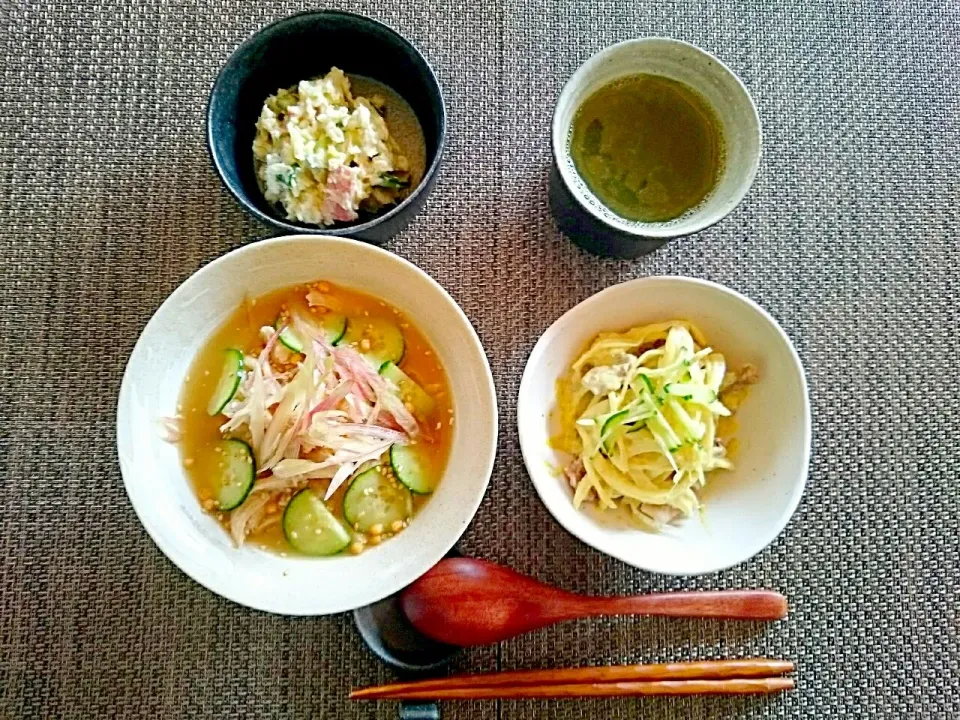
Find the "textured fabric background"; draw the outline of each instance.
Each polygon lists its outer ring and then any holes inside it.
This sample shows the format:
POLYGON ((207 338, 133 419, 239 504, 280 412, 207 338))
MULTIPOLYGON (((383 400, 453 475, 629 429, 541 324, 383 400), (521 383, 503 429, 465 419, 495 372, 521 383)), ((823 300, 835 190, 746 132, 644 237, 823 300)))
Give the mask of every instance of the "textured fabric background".
MULTIPOLYGON (((792 617, 774 626, 622 619, 571 624, 459 656, 458 669, 468 671, 764 653, 798 661, 798 691, 775 698, 449 704, 446 718, 960 718, 958 429, 956 423, 958 204, 960 197, 960 6, 955 2, 697 2, 690 0, 501 1, 488 3, 372 1, 334 4, 376 16, 409 36, 435 66, 448 98, 451 125, 445 167, 424 212, 389 248, 414 261, 449 289, 476 325, 495 371, 502 416, 499 460, 486 499, 461 544, 464 552, 496 560, 578 591, 609 592, 688 587, 771 586, 790 595, 792 617), (792 524, 772 547, 739 568, 696 580, 672 580, 641 573, 591 551, 560 529, 539 503, 522 467, 514 426, 516 393, 522 365, 536 338, 563 310, 614 282, 657 273, 681 273, 723 282, 755 298, 776 316, 794 340, 809 372, 814 420, 814 458, 807 494, 792 524), (743 78, 761 109, 765 140, 762 170, 745 203, 719 226, 635 262, 604 261, 584 254, 557 233, 548 213, 545 189, 550 114, 563 82, 588 55, 617 40, 653 34, 677 36, 715 52, 743 78)), ((268 234, 233 204, 209 166, 203 140, 205 97, 220 65, 237 44, 266 22, 312 5, 306 2, 219 0, 0 2, 0 557, 0 718, 391 718, 396 706, 348 704, 347 689, 390 677, 361 644, 348 616, 294 620, 249 611, 216 597, 180 573, 148 539, 126 500, 115 456, 115 401, 125 361, 150 313, 188 275, 223 252, 268 234)))

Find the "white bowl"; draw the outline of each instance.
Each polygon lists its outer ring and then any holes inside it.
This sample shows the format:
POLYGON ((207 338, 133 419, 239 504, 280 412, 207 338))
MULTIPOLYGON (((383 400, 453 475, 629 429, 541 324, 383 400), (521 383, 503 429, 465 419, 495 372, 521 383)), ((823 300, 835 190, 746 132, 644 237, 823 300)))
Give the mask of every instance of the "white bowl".
POLYGON ((256 609, 291 615, 317 615, 349 610, 376 601, 403 588, 439 561, 455 544, 472 519, 488 485, 496 449, 497 411, 493 381, 484 351, 468 319, 444 289, 414 265, 386 251, 349 239, 303 235, 262 241, 231 252, 197 271, 161 305, 143 332, 130 357, 120 391, 117 421, 118 454, 126 491, 144 527, 163 552, 191 578, 228 599, 256 609), (245 294, 254 297, 281 287, 321 279, 368 291, 401 309, 429 339, 448 375, 457 420, 447 470, 434 495, 402 534, 357 556, 322 558, 283 557, 251 546, 236 549, 218 523, 203 512, 182 469, 177 448, 161 439, 159 419, 173 415, 188 367, 207 338, 241 302, 245 294))
POLYGON ((720 570, 747 560, 765 548, 783 530, 799 503, 807 477, 811 443, 811 419, 803 366, 785 333, 768 313, 743 295, 715 283, 683 277, 655 277, 631 281, 606 289, 569 310, 548 329, 533 348, 521 381, 517 408, 520 444, 526 467, 542 501, 560 524, 586 543, 637 568, 672 575, 696 575, 720 570), (736 414, 739 447, 734 470, 711 474, 703 497, 706 505, 703 523, 695 516, 655 534, 635 528, 606 512, 573 509, 571 486, 554 470, 564 462, 561 454, 549 447, 548 440, 554 433, 555 383, 598 332, 622 330, 639 324, 681 318, 699 325, 712 347, 723 353, 732 368, 750 362, 758 368, 760 376, 736 414))
POLYGON ((586 212, 614 231, 638 238, 666 239, 695 233, 720 221, 740 203, 753 183, 758 169, 761 149, 761 125, 756 107, 747 89, 735 73, 716 57, 689 43, 666 37, 650 37, 628 40, 606 48, 589 58, 570 78, 559 96, 552 121, 552 146, 557 167, 565 186, 586 212), (700 94, 714 110, 724 139, 725 149, 724 167, 715 187, 700 205, 678 218, 665 222, 643 223, 627 220, 607 208, 587 186, 578 173, 570 156, 569 137, 576 113, 585 100, 602 87, 619 78, 640 73, 658 75, 682 82, 700 94))

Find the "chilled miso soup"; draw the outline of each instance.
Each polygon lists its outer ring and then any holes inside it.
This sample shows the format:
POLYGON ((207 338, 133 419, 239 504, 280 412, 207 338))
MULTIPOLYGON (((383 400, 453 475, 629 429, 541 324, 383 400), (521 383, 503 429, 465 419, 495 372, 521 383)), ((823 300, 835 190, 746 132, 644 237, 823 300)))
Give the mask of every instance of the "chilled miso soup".
POLYGON ((571 157, 580 176, 597 198, 613 212, 631 221, 664 222, 677 218, 700 204, 712 190, 722 170, 724 157, 723 137, 714 111, 700 95, 683 83, 659 75, 637 74, 618 79, 602 87, 586 99, 575 114, 570 141, 571 157))
POLYGON ((450 449, 454 417, 446 375, 425 336, 397 309, 371 295, 322 281, 282 290, 244 302, 208 340, 191 366, 179 401, 179 443, 183 465, 203 508, 220 522, 238 547, 247 542, 282 553, 318 556, 362 552, 405 530, 440 482, 450 449))

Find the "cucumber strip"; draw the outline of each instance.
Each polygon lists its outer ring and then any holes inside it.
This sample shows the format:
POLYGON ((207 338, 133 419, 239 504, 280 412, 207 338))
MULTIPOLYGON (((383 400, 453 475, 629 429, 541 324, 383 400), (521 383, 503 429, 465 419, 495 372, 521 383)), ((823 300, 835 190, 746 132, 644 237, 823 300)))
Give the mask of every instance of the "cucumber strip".
POLYGON ((655 393, 655 389, 653 383, 648 376, 640 372, 639 377, 644 383, 650 393, 653 394, 655 393))
POLYGON ((703 424, 693 419, 687 411, 683 407, 681 403, 675 399, 671 398, 667 403, 666 407, 671 411, 688 435, 695 441, 703 437, 705 432, 705 428, 703 424))
POLYGON ((626 408, 611 415, 606 419, 601 428, 601 439, 604 449, 609 453, 614 450, 614 444, 618 438, 627 433, 634 432, 643 428, 648 420, 654 417, 656 413, 640 401, 636 401, 626 408))
POLYGON ((429 416, 435 408, 435 400, 393 362, 385 362, 379 370, 380 375, 397 385, 402 401, 410 403, 414 410, 415 415, 421 418, 429 416))
POLYGON ((690 401, 704 405, 708 405, 717 400, 717 394, 704 386, 691 383, 667 383, 664 387, 665 393, 690 401))
POLYGON ((421 462, 419 455, 413 447, 394 444, 390 450, 390 461, 392 469, 398 480, 412 492, 418 494, 428 494, 432 492, 435 485, 434 479, 430 475, 421 462))
POLYGON ((613 436, 616 430, 627 417, 630 410, 624 409, 613 414, 605 421, 601 428, 601 440, 605 450, 609 453, 613 450, 613 436))
POLYGON ((208 404, 207 411, 210 416, 219 415, 236 393, 242 380, 244 363, 243 355, 238 349, 229 349, 225 351, 223 366, 218 383, 208 404))
POLYGON ((350 533, 325 505, 321 497, 312 490, 308 488, 300 491, 291 499, 284 511, 282 525, 286 539, 294 549, 307 555, 318 556, 334 555, 344 550, 352 542, 350 533))
POLYGON ((387 529, 396 521, 408 519, 412 514, 412 497, 410 491, 394 479, 389 478, 378 465, 357 475, 345 493, 343 501, 343 512, 348 523, 360 532, 367 532, 373 527, 379 525, 383 531, 387 529))
MULTIPOLYGON (((306 313, 298 313, 297 320, 305 324, 315 335, 324 337, 329 343, 334 344, 340 341, 346 330, 347 320, 345 315, 329 312, 319 316, 306 313)), ((304 342, 300 335, 290 323, 280 332, 279 339, 282 344, 293 352, 302 353, 304 348, 304 342)), ((277 318, 274 327, 279 328, 285 322, 282 316, 277 318)))
POLYGON ((238 439, 228 439, 221 441, 218 445, 222 459, 217 480, 216 498, 219 510, 227 511, 234 509, 242 504, 249 494, 254 484, 256 469, 253 451, 247 443, 238 439))
POLYGON ((350 317, 345 332, 338 344, 351 344, 377 371, 388 361, 398 365, 404 355, 405 345, 401 329, 389 319, 374 317, 350 317))

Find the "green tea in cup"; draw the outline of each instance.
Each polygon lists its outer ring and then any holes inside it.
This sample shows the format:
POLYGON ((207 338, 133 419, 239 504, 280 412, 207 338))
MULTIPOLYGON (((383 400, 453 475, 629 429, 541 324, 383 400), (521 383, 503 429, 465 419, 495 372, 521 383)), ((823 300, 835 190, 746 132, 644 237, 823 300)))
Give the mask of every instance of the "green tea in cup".
POLYGON ((570 153, 578 174, 601 203, 626 220, 648 223, 666 222, 678 218, 699 205, 709 195, 722 173, 724 162, 724 142, 720 124, 713 109, 702 96, 684 83, 660 75, 641 73, 619 78, 601 87, 584 100, 575 113, 570 140, 570 153))

